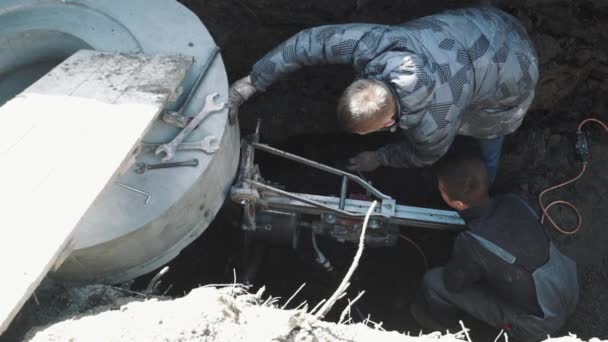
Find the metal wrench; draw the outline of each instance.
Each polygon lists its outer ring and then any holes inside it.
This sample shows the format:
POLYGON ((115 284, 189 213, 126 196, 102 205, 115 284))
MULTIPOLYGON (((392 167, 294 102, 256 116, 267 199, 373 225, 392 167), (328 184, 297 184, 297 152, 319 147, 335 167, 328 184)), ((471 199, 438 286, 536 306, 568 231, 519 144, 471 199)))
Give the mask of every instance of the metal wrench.
POLYGON ((148 170, 166 168, 186 166, 197 166, 199 163, 198 159, 189 160, 180 162, 176 162, 156 164, 148 164, 144 162, 138 162, 134 170, 136 173, 141 174, 148 170))
MULTIPOLYGON (((193 142, 183 142, 176 147, 175 151, 192 150, 199 150, 209 154, 216 152, 219 148, 219 139, 214 135, 209 135, 199 141, 193 142)), ((146 151, 150 151, 150 149, 156 149, 162 144, 145 143, 141 143, 142 147, 146 149, 146 151)))
POLYGON ((222 110, 225 106, 225 103, 218 103, 214 101, 219 97, 219 93, 214 93, 207 95, 203 109, 194 117, 170 143, 161 145, 156 149, 155 154, 158 155, 163 152, 167 155, 161 159, 162 162, 166 162, 174 158, 176 149, 189 134, 206 118, 208 114, 222 110))

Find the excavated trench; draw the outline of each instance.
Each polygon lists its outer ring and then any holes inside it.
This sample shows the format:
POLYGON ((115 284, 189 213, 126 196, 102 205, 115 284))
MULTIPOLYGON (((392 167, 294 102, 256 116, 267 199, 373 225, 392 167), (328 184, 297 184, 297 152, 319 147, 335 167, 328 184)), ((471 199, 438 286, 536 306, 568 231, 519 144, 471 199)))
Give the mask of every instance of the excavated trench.
MULTIPOLYGON (((507 138, 494 192, 517 192, 538 209, 536 198, 542 190, 577 174, 580 164, 573 155, 574 132, 581 119, 592 116, 608 121, 608 103, 604 100, 608 86, 608 5, 601 0, 573 2, 558 0, 507 1, 495 0, 473 1, 450 0, 400 1, 333 0, 330 4, 318 1, 262 0, 194 1, 182 0, 184 4, 200 17, 219 46, 231 83, 247 74, 255 61, 292 34, 311 26, 351 22, 394 24, 445 9, 484 3, 497 6, 520 18, 540 52, 541 75, 534 104, 520 129, 507 138)), ((356 247, 319 237, 319 246, 333 264, 334 272, 328 272, 316 264, 310 238, 303 235, 297 248, 259 243, 255 252, 245 250, 240 225, 241 208, 227 201, 205 233, 168 264, 170 270, 162 279, 161 290, 178 298, 201 284, 233 283, 235 273, 238 281, 249 281, 254 289, 265 286, 266 293, 286 299, 302 284, 307 284, 292 303, 292 308, 305 300, 312 306, 331 295, 352 261, 356 247)), ((337 129, 334 118, 336 99, 354 76, 349 66, 307 67, 275 85, 241 107, 240 122, 242 136, 251 133, 258 118, 262 120, 261 139, 265 143, 332 166, 343 167, 347 158, 361 151, 373 149, 395 139, 393 134, 377 134, 363 137, 344 134, 337 129)), ((574 200, 581 211, 584 227, 575 235, 562 235, 547 225, 547 231, 562 250, 577 261, 581 286, 580 302, 577 310, 560 333, 574 332, 583 338, 608 338, 608 319, 604 312, 608 304, 608 235, 604 199, 608 194, 608 139, 599 129, 591 128, 593 159, 585 176, 575 185, 549 198, 574 200)), ((420 328, 409 315, 408 306, 417 295, 424 270, 423 258, 410 243, 400 240, 396 246, 389 248, 367 248, 347 296, 353 298, 363 289, 366 293, 353 312, 353 321, 369 315, 388 329, 416 333, 420 328)), ((432 169, 382 169, 363 175, 382 191, 394 197, 399 204, 438 208, 445 208, 437 192, 432 169)), ((295 192, 337 196, 341 183, 338 178, 259 152, 256 158, 263 176, 295 192)), ((419 244, 431 267, 444 264, 450 254, 454 234, 403 227, 400 232, 419 244)), ((497 332, 471 320, 465 320, 473 330, 473 340, 490 340, 497 332)), ((572 212, 556 208, 553 212, 557 221, 567 226, 574 224, 572 212)), ((131 290, 144 289, 156 271, 136 279, 131 290)), ((454 147, 460 151, 474 151, 474 144, 461 138, 454 147)), ((346 303, 344 299, 327 318, 335 320, 346 303)), ((350 193, 362 191, 352 186, 350 193)))
MULTIPOLYGON (((523 2, 484 1, 509 11, 524 23, 538 48, 541 64, 541 76, 534 105, 520 130, 507 139, 495 192, 513 191, 520 194, 534 205, 541 190, 576 174, 579 164, 573 153, 573 133, 580 120, 593 114, 606 120, 606 104, 602 96, 608 88, 608 29, 608 6, 599 1, 578 2, 538 0, 523 2)), ((335 1, 329 6, 317 1, 259 0, 234 0, 219 2, 184 1, 202 19, 222 50, 230 80, 234 81, 248 73, 252 64, 266 52, 299 30, 316 25, 346 22, 398 23, 447 8, 476 4, 472 1, 335 1)), ((351 261, 355 247, 321 238, 320 245, 334 266, 336 272, 328 273, 315 264, 310 242, 303 238, 297 250, 284 246, 265 246, 258 255, 259 269, 243 269, 243 251, 238 224, 240 209, 227 203, 207 232, 170 263, 171 270, 165 277, 164 284, 173 284, 168 293, 180 296, 199 284, 232 282, 234 270, 240 280, 247 275, 255 287, 265 286, 270 294, 287 298, 303 283, 307 284, 293 304, 306 300, 312 305, 331 294, 351 261)), ((262 118, 262 140, 282 149, 334 166, 340 166, 352 154, 381 145, 395 137, 383 134, 367 137, 351 136, 338 132, 334 120, 335 100, 354 75, 348 67, 330 66, 309 68, 299 71, 249 102, 241 110, 241 134, 250 134, 258 118, 262 118)), ((608 326, 603 310, 608 304, 608 278, 605 269, 608 253, 602 245, 608 238, 604 228, 608 223, 601 204, 608 188, 608 180, 602 171, 608 162, 604 157, 608 143, 599 130, 590 129, 596 143, 593 148, 595 159, 584 179, 577 186, 558 195, 577 200, 585 223, 583 231, 573 236, 558 235, 550 226, 547 230, 565 252, 578 260, 581 283, 581 298, 579 307, 561 333, 575 332, 581 337, 608 337, 608 326)), ((408 313, 408 305, 417 294, 424 267, 421 257, 409 243, 402 241, 393 248, 367 249, 349 294, 352 299, 361 289, 367 292, 352 318, 370 314, 387 328, 415 332, 419 329, 408 313)), ((379 188, 394 197, 402 204, 443 208, 430 169, 410 170, 382 169, 366 176, 379 188)), ((328 195, 339 194, 339 179, 258 152, 258 160, 264 177, 280 183, 292 191, 328 195)), ((431 267, 443 264, 449 256, 454 234, 403 228, 402 232, 417 242, 426 254, 431 267)), ((474 332, 484 340, 497 333, 473 322, 474 332)), ((567 225, 572 222, 571 212, 555 209, 556 218, 567 225)), ((144 286, 151 277, 139 278, 135 285, 144 286)), ((336 318, 336 311, 329 318, 336 318)))
MULTIPOLYGON (((306 299, 311 308, 322 299, 331 295, 351 263, 356 250, 354 244, 345 244, 319 237, 319 247, 332 263, 334 271, 329 273, 315 263, 315 254, 308 234, 302 233, 297 249, 287 245, 266 245, 259 241, 257 251, 247 255, 241 243, 242 235, 239 231, 240 208, 227 203, 207 232, 169 264, 171 269, 162 282, 173 285, 168 294, 180 296, 200 284, 219 283, 231 283, 235 271, 238 281, 250 281, 255 289, 266 285, 267 293, 287 299, 302 283, 306 285, 293 303, 292 308, 306 299), (243 258, 250 259, 244 263, 243 258)), ((382 321, 386 329, 419 331, 408 312, 408 306, 418 293, 421 278, 424 272, 424 260, 414 247, 401 239, 396 246, 389 248, 367 248, 348 295, 352 299, 362 290, 367 291, 353 315, 353 320, 360 321, 369 314, 377 321, 382 321)), ((387 136, 362 138, 338 134, 294 136, 275 146, 293 153, 334 166, 339 166, 351 154, 382 142, 387 136)), ((323 195, 339 196, 340 179, 286 160, 258 152, 257 159, 264 177, 285 186, 290 191, 323 195)), ((368 179, 377 187, 397 199, 398 203, 439 208, 441 204, 439 195, 435 188, 431 170, 407 170, 385 169, 368 175, 368 179)), ((402 228, 402 233, 417 242, 424 251, 431 267, 443 264, 449 255, 453 234, 413 228, 402 228)), ((336 307, 328 319, 337 319, 345 302, 336 307)), ((149 276, 138 280, 137 285, 144 287, 149 280, 149 276)), ((351 194, 363 193, 362 189, 351 187, 351 194)))

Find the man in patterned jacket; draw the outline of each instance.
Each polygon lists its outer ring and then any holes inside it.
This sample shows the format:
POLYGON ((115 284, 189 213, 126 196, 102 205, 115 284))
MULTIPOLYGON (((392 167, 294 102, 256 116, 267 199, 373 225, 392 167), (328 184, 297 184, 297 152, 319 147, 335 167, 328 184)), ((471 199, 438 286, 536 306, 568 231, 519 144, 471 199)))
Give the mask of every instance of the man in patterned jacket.
POLYGON ((230 91, 231 117, 234 118, 240 105, 258 91, 263 91, 275 81, 304 66, 324 64, 352 64, 358 74, 358 79, 345 90, 338 104, 338 121, 345 129, 358 134, 367 134, 397 124, 405 136, 402 142, 372 151, 363 152, 350 159, 352 171, 372 171, 381 165, 396 167, 420 167, 433 164, 447 152, 457 134, 474 137, 479 141, 482 159, 486 165, 491 183, 495 177, 504 136, 517 130, 534 97, 534 91, 538 78, 538 59, 534 48, 525 30, 515 18, 495 8, 482 7, 448 11, 395 26, 364 24, 327 25, 304 30, 296 34, 267 54, 253 66, 251 74, 233 84, 230 91))

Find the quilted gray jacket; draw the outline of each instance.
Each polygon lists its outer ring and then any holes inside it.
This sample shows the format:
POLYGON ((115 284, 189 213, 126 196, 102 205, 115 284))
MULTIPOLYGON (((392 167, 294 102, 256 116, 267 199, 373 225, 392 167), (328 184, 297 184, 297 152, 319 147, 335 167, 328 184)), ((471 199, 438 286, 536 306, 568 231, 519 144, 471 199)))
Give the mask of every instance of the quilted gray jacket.
POLYGON ((352 64, 360 78, 381 80, 392 87, 399 100, 399 125, 406 138, 402 143, 385 146, 378 151, 383 165, 398 167, 423 166, 433 164, 448 150, 456 134, 487 138, 509 134, 518 128, 534 97, 534 91, 538 78, 538 58, 533 45, 523 27, 516 19, 504 12, 492 7, 480 7, 446 11, 439 14, 421 18, 396 26, 365 24, 328 25, 306 29, 296 34, 267 54, 253 66, 251 77, 254 87, 263 91, 274 81, 303 66, 325 64, 352 64))

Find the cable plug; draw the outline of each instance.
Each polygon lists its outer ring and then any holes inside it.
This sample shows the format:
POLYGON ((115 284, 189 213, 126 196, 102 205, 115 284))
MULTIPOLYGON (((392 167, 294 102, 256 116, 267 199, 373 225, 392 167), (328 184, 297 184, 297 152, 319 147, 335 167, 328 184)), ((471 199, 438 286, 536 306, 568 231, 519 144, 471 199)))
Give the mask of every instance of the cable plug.
POLYGON ((586 163, 590 161, 591 157, 590 146, 587 135, 583 131, 579 130, 576 133, 575 151, 577 155, 578 159, 586 163))

